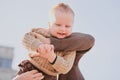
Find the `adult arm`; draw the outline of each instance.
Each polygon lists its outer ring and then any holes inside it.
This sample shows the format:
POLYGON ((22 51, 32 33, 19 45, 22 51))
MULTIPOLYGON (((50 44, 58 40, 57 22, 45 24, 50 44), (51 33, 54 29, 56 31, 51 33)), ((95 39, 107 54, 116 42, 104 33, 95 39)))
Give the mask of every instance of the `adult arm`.
POLYGON ((89 34, 80 33, 76 32, 72 33, 72 35, 66 38, 60 39, 56 38, 52 36, 50 36, 50 34, 48 30, 48 29, 39 28, 36 28, 32 29, 32 31, 42 35, 48 38, 47 39, 46 41, 44 38, 44 42, 46 43, 50 43, 54 45, 55 49, 55 51, 69 51, 73 50, 80 51, 87 50, 91 48, 92 48, 92 47, 94 44, 95 40, 93 36, 89 34), (48 40, 50 37, 50 41, 48 40))
POLYGON ((60 51, 60 50, 64 51, 68 51, 72 50, 81 51, 87 50, 91 48, 92 48, 93 44, 94 46, 94 41, 95 41, 94 37, 88 34, 80 33, 72 33, 72 35, 66 38, 62 39, 58 39, 54 37, 50 37, 51 44, 53 44, 55 48, 56 51, 60 51))

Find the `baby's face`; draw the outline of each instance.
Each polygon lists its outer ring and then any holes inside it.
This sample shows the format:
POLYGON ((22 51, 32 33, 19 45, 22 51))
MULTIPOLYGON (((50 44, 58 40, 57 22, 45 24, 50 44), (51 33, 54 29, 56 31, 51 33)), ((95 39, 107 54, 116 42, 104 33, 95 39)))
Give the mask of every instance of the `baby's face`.
POLYGON ((65 13, 60 12, 62 13, 58 12, 56 12, 54 16, 53 15, 53 19, 50 24, 49 29, 51 34, 55 37, 60 38, 64 38, 70 35, 71 35, 72 31, 72 27, 73 25, 74 19, 73 15, 72 15, 65 13))

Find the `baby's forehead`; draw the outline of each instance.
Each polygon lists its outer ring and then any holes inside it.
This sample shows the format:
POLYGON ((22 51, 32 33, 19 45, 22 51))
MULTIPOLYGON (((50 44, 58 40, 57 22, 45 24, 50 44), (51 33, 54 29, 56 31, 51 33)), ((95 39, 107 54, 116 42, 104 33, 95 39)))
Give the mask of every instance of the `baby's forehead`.
POLYGON ((50 17, 57 18, 59 17, 60 18, 66 18, 66 17, 71 19, 74 20, 74 16, 70 13, 60 12, 59 11, 55 13, 54 12, 53 16, 50 17))
POLYGON ((57 11, 53 12, 54 15, 71 15, 73 18, 74 14, 73 13, 69 11, 67 12, 59 10, 55 10, 57 11))

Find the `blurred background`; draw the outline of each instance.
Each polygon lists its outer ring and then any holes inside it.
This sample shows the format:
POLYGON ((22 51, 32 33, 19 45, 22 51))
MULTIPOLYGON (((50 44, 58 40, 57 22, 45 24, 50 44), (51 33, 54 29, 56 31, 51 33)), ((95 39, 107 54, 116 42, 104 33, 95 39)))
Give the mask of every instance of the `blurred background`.
POLYGON ((21 42, 23 35, 27 32, 31 30, 31 28, 40 27, 47 27, 48 23, 48 15, 49 11, 52 6, 61 2, 67 3, 74 11, 75 13, 75 22, 73 28, 73 32, 81 32, 85 33, 90 34, 96 39, 95 44, 93 48, 87 53, 83 56, 79 64, 80 69, 82 73, 86 80, 119 80, 120 78, 120 69, 119 71, 120 65, 120 35, 120 4, 120 0, 50 0, 0 0, 0 75, 0 80, 12 80, 9 78, 13 77, 15 73, 18 69, 17 65, 23 60, 27 58, 28 51, 27 53, 27 51, 23 46, 21 42), (9 76, 8 79, 4 77, 9 76), (2 70, 4 73, 1 74, 2 70))

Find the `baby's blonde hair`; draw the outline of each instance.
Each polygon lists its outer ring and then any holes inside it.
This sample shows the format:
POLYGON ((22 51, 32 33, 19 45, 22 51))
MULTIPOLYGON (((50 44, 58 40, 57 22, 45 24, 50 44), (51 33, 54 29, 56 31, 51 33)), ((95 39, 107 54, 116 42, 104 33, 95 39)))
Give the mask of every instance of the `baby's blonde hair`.
POLYGON ((69 7, 71 6, 67 6, 69 5, 62 3, 60 3, 52 7, 51 11, 49 12, 52 14, 53 14, 57 11, 59 11, 63 13, 69 13, 73 15, 74 17, 74 11, 69 7))

